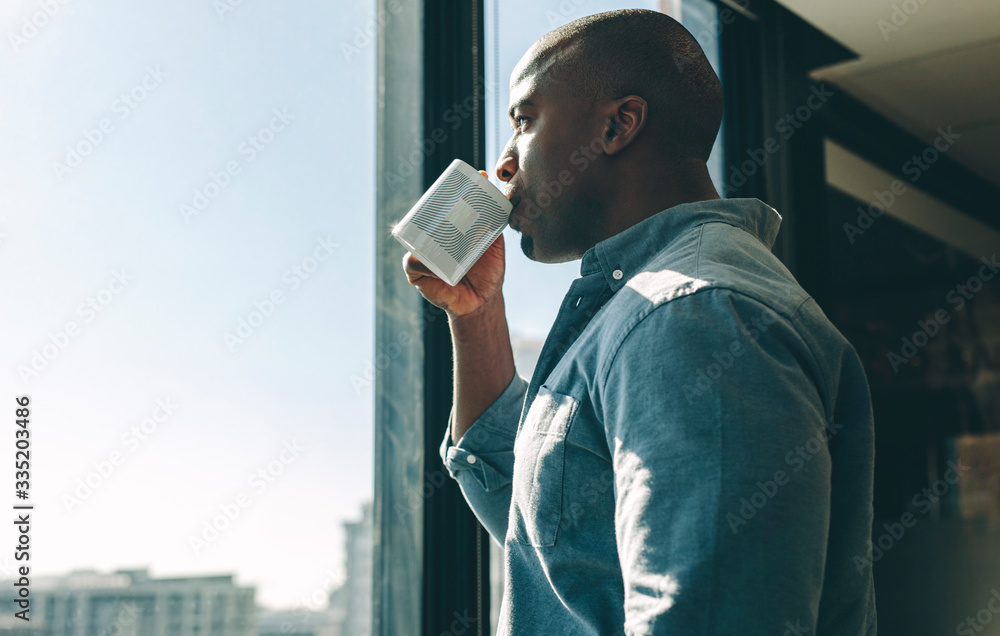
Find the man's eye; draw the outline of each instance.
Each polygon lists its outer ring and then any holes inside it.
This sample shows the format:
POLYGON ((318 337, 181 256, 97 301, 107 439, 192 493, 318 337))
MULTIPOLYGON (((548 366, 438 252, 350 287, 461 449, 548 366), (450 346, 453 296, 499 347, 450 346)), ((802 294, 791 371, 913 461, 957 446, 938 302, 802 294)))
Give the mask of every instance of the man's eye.
POLYGON ((517 128, 521 128, 521 122, 522 120, 526 121, 530 121, 529 118, 522 116, 518 116, 514 118, 517 125, 517 128))

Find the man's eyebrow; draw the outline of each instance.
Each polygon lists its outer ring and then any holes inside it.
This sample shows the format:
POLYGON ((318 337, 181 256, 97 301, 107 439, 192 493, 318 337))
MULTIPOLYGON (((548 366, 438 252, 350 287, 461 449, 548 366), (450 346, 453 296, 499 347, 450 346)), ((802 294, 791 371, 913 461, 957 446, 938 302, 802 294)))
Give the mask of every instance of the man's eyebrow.
POLYGON ((516 110, 525 106, 534 106, 534 103, 526 97, 521 99, 512 105, 511 106, 508 112, 509 118, 513 119, 516 110))

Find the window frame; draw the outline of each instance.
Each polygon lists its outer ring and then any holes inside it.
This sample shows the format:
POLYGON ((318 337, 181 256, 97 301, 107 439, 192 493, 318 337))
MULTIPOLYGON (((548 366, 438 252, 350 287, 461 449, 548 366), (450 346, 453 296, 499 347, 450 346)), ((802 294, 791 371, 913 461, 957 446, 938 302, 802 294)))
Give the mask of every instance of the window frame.
POLYGON ((468 634, 482 634, 489 629, 488 536, 467 505, 456 482, 451 479, 437 454, 451 410, 453 383, 450 334, 444 312, 426 302, 407 282, 400 266, 405 249, 387 232, 456 157, 476 166, 484 166, 485 128, 482 0, 463 0, 453 3, 377 1, 376 16, 386 16, 377 45, 376 271, 375 352, 375 382, 375 483, 373 555, 373 634, 413 634, 416 625, 427 636, 452 632, 457 624, 468 634), (472 107, 454 128, 454 105, 467 104, 470 97, 472 107))

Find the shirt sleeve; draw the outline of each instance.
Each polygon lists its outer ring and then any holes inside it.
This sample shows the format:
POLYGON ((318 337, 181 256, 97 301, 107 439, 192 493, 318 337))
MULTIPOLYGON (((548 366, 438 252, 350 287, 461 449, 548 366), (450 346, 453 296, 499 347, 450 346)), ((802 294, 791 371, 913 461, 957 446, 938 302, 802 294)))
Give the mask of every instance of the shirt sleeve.
POLYGON ((709 289, 667 302, 653 309, 624 339, 607 370, 603 410, 615 481, 615 532, 625 591, 625 633, 630 635, 814 633, 823 578, 830 510, 830 463, 822 398, 811 374, 808 350, 790 321, 749 297, 724 289, 709 289))
POLYGON ((441 458, 451 477, 457 480, 466 500, 479 520, 497 542, 503 546, 506 533, 511 500, 511 483, 514 463, 513 446, 528 384, 515 370, 514 376, 504 391, 470 427, 455 446, 450 442, 455 408, 450 413, 447 427, 440 449, 441 458))

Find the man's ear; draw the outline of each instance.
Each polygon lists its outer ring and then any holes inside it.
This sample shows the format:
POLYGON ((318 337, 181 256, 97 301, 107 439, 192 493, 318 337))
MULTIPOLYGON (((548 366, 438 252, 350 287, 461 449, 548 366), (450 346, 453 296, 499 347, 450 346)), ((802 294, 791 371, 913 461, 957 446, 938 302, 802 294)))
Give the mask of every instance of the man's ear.
POLYGON ((607 105, 605 125, 603 129, 601 138, 604 155, 610 156, 619 153, 636 139, 648 120, 648 106, 644 99, 636 95, 629 95, 613 101, 607 105))

